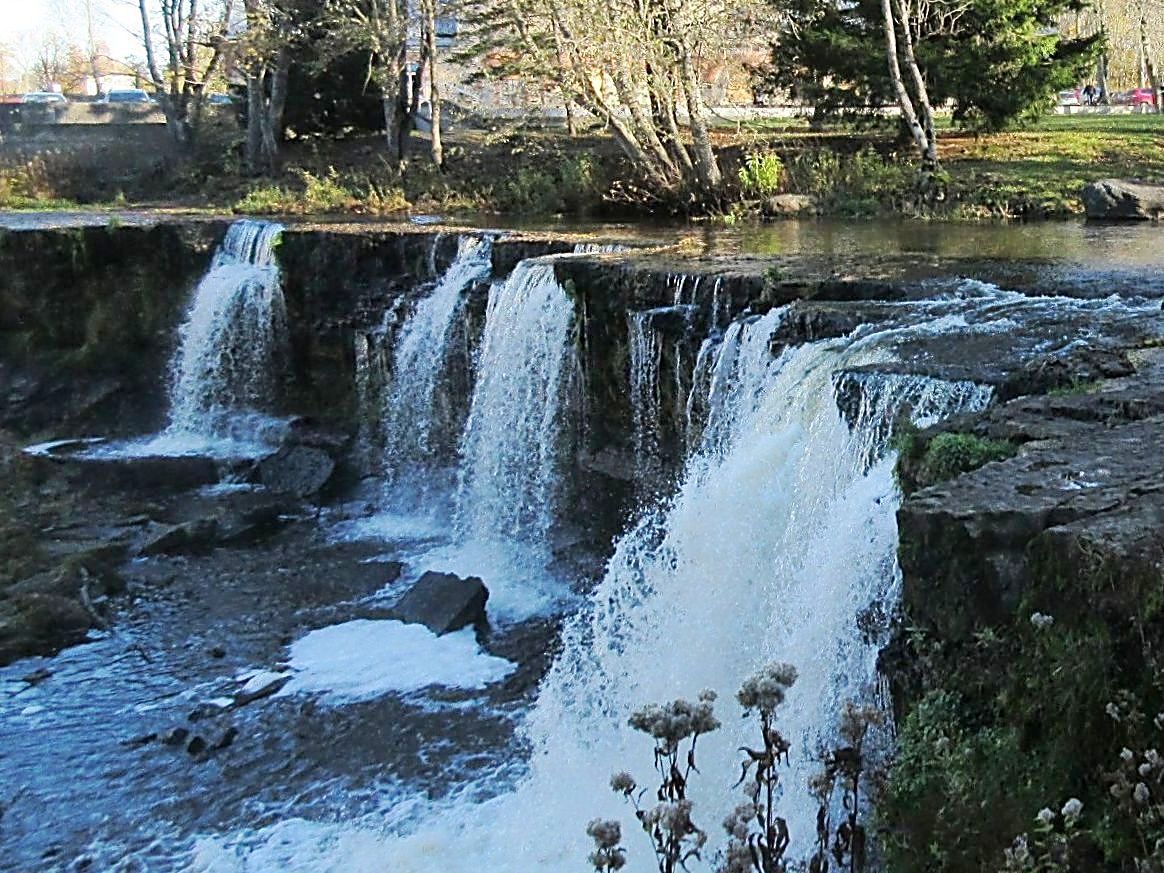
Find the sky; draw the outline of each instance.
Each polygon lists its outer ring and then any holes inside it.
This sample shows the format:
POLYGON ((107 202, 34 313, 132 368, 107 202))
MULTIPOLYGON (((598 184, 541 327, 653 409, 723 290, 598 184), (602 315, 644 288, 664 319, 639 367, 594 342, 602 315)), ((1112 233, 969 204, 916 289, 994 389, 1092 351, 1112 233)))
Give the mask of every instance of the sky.
MULTIPOLYGON (((80 42, 84 39, 86 25, 82 0, 0 0, 0 42, 11 48, 18 57, 34 54, 46 35, 54 31, 80 42)), ((118 58, 139 57, 143 54, 139 40, 140 23, 136 0, 92 0, 94 12, 94 28, 97 39, 109 46, 110 54, 118 58)))

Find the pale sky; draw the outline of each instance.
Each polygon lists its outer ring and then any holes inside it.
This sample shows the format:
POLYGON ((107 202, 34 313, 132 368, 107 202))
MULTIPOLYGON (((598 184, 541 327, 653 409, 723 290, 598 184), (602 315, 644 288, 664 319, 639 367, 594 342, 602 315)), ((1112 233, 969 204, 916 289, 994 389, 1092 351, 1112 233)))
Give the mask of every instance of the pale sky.
MULTIPOLYGON (((34 54, 46 35, 55 32, 80 43, 84 41, 86 28, 83 0, 0 0, 0 42, 8 46, 19 59, 34 54)), ((94 27, 96 39, 109 45, 110 54, 119 59, 130 57, 140 58, 144 53, 140 45, 140 22, 136 0, 91 0, 94 12, 94 27)))

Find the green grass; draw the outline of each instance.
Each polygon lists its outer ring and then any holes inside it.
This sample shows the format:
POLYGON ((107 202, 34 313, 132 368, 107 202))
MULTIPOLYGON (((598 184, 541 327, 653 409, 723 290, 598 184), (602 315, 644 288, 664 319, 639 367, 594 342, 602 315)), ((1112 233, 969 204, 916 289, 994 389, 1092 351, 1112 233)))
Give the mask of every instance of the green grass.
POLYGON ((1029 128, 978 137, 951 131, 940 137, 941 158, 951 180, 951 196, 966 215, 986 217, 1062 217, 1083 212, 1079 194, 1086 183, 1103 178, 1126 178, 1164 184, 1164 115, 1050 116, 1029 128))

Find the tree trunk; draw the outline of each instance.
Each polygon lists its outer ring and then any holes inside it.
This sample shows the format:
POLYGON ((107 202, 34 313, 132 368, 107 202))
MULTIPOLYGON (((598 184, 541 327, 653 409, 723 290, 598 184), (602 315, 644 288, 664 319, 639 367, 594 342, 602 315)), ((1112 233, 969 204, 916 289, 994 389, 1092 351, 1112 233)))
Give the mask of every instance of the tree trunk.
POLYGON ((265 113, 264 84, 261 72, 249 71, 246 76, 247 100, 247 114, 245 159, 248 170, 252 175, 262 175, 267 171, 264 165, 263 154, 264 139, 263 134, 263 117, 265 113))
POLYGON ((1140 49, 1142 61, 1142 78, 1146 78, 1148 86, 1152 92, 1152 101, 1153 111, 1159 112, 1159 85, 1155 65, 1152 59, 1152 51, 1148 33, 1148 27, 1146 17, 1146 11, 1142 1, 1140 7, 1139 34, 1140 49))
POLYGON ((425 20, 424 24, 429 85, 431 141, 430 152, 433 163, 439 168, 443 167, 443 152, 441 122, 441 99, 437 66, 437 37, 436 32, 437 0, 423 0, 425 20))
POLYGON ((573 100, 567 95, 564 104, 565 117, 568 136, 571 138, 577 138, 579 133, 573 100))
MULTIPOLYGON (((923 172, 934 172, 938 165, 935 145, 926 129, 932 127, 932 118, 926 125, 921 122, 902 75, 899 58, 897 39, 897 24, 891 0, 881 0, 886 47, 886 55, 891 82, 904 120, 917 149, 921 160, 923 172)), ((908 34, 909 25, 907 20, 902 22, 904 31, 908 34)), ((920 81, 920 70, 916 76, 920 81)), ((916 71, 916 63, 912 66, 916 71)))

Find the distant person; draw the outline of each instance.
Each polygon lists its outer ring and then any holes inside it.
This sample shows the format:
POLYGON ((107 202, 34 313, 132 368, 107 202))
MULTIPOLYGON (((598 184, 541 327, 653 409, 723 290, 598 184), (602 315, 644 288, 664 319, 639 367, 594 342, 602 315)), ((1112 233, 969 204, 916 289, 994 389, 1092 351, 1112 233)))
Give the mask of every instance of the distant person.
POLYGON ((1108 99, 1106 88, 1102 85, 1100 85, 1097 90, 1096 97, 1096 105, 1107 105, 1108 99))
POLYGON ((1083 103, 1087 106, 1095 106, 1095 89, 1093 85, 1088 83, 1083 90, 1083 103))

